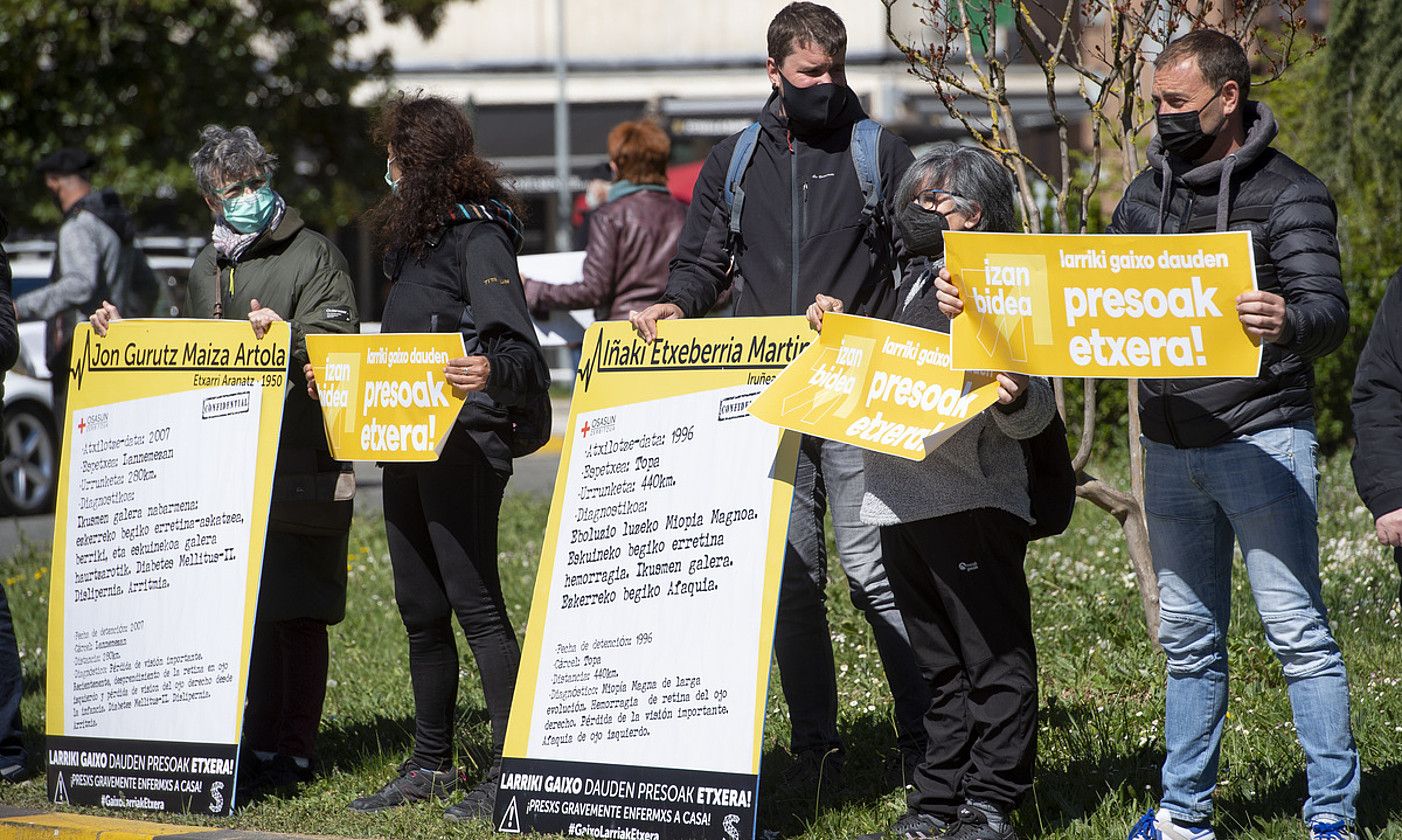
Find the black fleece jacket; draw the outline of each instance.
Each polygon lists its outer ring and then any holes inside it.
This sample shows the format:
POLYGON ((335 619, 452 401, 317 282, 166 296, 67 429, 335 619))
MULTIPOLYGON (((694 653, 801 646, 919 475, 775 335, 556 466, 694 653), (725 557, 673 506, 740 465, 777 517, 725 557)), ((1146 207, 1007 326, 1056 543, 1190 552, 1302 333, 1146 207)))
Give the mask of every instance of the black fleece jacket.
POLYGON ((1358 492, 1375 518, 1402 508, 1402 271, 1398 271, 1390 281, 1357 367, 1353 390, 1352 407, 1356 445, 1351 460, 1358 492))
POLYGON ((1159 137, 1151 141, 1148 154, 1151 166, 1134 179, 1117 208, 1108 232, 1140 234, 1248 230, 1252 235, 1258 289, 1282 295, 1287 305, 1284 344, 1265 344, 1260 373, 1256 378, 1204 379, 1143 379, 1139 384, 1143 433, 1153 441, 1187 448, 1216 445, 1236 436, 1313 420, 1311 361, 1337 348, 1347 330, 1348 300, 1341 280, 1335 206, 1324 184, 1296 162, 1269 146, 1278 131, 1273 115, 1265 104, 1248 101, 1245 107, 1247 139, 1243 147, 1223 160, 1197 164, 1164 155, 1159 137))
MULTIPOLYGON (((881 133, 878 156, 884 207, 877 222, 863 225, 861 215, 865 200, 849 149, 853 124, 867 117, 850 89, 840 118, 830 131, 812 136, 792 136, 774 93, 758 117, 761 127, 753 157, 741 183, 746 195, 735 261, 741 277, 735 307, 736 316, 803 314, 819 292, 843 299, 847 313, 887 317, 894 309, 895 272, 906 256, 893 224, 892 198, 899 180, 914 158, 903 140, 888 130, 881 133)), ((662 300, 677 304, 687 318, 705 315, 732 281, 728 274, 730 259, 725 247, 730 216, 721 193, 739 133, 717 143, 702 166, 662 300)))
POLYGON ((442 229, 417 257, 409 248, 388 253, 385 263, 386 274, 393 282, 383 313, 381 327, 385 333, 462 332, 467 355, 485 355, 491 367, 486 390, 470 393, 440 457, 441 462, 473 462, 471 447, 477 447, 496 470, 508 474, 512 471, 512 458, 506 437, 513 427, 505 406, 519 405, 549 389, 549 373, 537 341, 523 291, 511 233, 504 222, 474 220, 452 222, 442 229))

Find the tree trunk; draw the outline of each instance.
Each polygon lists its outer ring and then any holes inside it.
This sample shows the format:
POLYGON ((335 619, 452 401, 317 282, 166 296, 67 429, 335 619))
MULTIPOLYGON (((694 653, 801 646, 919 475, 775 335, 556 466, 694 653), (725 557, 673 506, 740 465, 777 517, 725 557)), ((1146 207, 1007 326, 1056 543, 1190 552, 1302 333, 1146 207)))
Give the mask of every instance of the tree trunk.
POLYGON ((1078 476, 1077 495, 1093 503, 1110 514, 1120 523, 1125 539, 1127 554, 1136 578, 1144 614, 1146 629, 1151 643, 1158 646, 1159 609, 1156 577, 1154 573, 1146 523, 1142 505, 1132 494, 1127 494, 1083 471, 1078 476))

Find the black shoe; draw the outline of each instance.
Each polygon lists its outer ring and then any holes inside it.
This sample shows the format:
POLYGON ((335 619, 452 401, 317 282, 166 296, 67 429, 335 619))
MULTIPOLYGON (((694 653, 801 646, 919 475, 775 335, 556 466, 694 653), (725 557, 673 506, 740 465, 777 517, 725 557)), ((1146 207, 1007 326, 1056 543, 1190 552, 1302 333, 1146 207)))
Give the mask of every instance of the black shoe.
POLYGON ((265 792, 276 795, 284 795, 295 792, 299 787, 312 781, 316 775, 310 762, 304 768, 293 757, 277 753, 273 759, 265 764, 257 784, 265 792))
POLYGON ((780 795, 790 797, 801 796, 805 798, 815 792, 835 793, 842 788, 843 755, 840 749, 835 748, 830 750, 806 750, 795 755, 793 763, 780 774, 778 782, 780 795))
POLYGON ((931 814, 909 811, 885 831, 860 835, 855 840, 931 840, 944 837, 950 823, 931 814))
POLYGON ((885 771, 887 782, 890 786, 901 788, 910 788, 914 783, 916 770, 924 760, 924 750, 901 749, 896 752, 887 753, 885 763, 885 771))
POLYGON ((1017 836, 1008 820, 1006 812, 994 804, 980 800, 972 800, 959 808, 957 822, 949 827, 944 837, 950 840, 1017 840, 1017 836))
POLYGON ((411 766, 407 762, 398 768, 399 775, 386 784, 376 793, 353 800, 348 806, 351 810, 366 813, 379 811, 413 802, 427 800, 431 798, 446 799, 460 784, 458 773, 452 769, 436 771, 411 766))
POLYGON ((33 771, 24 763, 17 764, 7 764, 0 767, 0 781, 11 783, 19 783, 27 780, 34 775, 33 771))
POLYGON ((464 799, 446 809, 443 817, 452 822, 464 822, 474 820, 484 820, 490 822, 494 815, 494 807, 501 772, 499 765, 493 765, 484 779, 468 792, 464 799))

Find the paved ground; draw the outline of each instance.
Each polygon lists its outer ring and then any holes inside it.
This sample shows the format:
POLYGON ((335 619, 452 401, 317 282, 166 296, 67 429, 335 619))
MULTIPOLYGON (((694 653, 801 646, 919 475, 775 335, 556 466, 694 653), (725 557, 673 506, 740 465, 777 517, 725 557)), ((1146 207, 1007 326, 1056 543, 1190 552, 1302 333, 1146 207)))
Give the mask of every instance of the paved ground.
MULTIPOLYGON (((552 493, 559 464, 559 454, 570 407, 566 400, 553 400, 554 437, 540 452, 514 462, 515 471, 507 489, 507 493, 530 493, 548 496, 552 493)), ((51 545, 53 533, 53 517, 49 515, 0 518, 0 557, 8 557, 25 542, 51 545)), ((382 509, 381 483, 381 470, 372 463, 356 464, 357 488, 356 510, 358 515, 373 511, 377 513, 382 509)))

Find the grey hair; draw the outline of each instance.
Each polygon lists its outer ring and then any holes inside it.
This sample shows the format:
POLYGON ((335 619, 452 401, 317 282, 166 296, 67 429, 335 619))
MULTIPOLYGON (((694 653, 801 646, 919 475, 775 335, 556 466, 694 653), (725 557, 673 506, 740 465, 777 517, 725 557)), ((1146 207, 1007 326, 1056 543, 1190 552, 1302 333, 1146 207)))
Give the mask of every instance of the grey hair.
POLYGON ((911 164, 901 179, 896 191, 896 207, 902 207, 924 189, 937 188, 953 194, 957 210, 966 215, 981 211, 982 215, 975 229, 1006 233, 1016 229, 1013 188, 1010 174, 994 155, 981 148, 941 141, 911 164))
POLYGON ((277 167, 277 157, 266 150, 251 129, 246 126, 239 126, 229 129, 216 125, 207 125, 200 132, 201 147, 190 157, 190 164, 201 192, 207 195, 214 195, 221 180, 242 179, 258 175, 270 179, 277 167))

